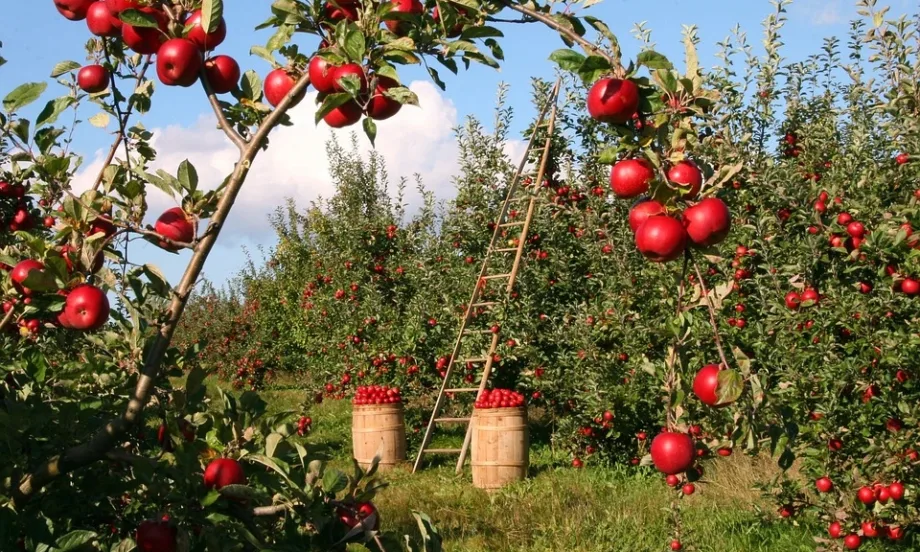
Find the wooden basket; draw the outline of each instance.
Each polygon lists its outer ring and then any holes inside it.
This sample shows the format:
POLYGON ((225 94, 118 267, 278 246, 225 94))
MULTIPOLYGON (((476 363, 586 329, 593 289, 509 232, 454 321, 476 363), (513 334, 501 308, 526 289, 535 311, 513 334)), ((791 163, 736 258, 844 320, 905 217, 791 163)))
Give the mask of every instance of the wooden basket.
POLYGON ((381 456, 378 471, 387 471, 402 463, 406 460, 406 450, 407 446, 404 417, 404 411, 402 403, 377 405, 353 405, 353 451, 354 457, 363 468, 369 468, 375 455, 379 452, 381 456))
POLYGON ((476 409, 474 413, 471 446, 471 458, 473 481, 475 487, 488 490, 497 489, 509 483, 525 479, 528 473, 529 461, 529 438, 526 407, 512 408, 476 409))

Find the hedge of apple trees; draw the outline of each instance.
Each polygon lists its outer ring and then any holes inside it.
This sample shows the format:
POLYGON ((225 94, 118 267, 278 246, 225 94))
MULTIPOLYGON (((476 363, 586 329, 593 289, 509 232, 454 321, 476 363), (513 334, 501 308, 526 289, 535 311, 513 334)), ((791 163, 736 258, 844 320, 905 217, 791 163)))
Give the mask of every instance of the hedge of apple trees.
MULTIPOLYGON (((86 26, 86 49, 61 47, 61 62, 50 70, 49 81, 3 87, 0 120, 0 360, 0 436, 4 452, 0 468, 0 550, 310 550, 386 548, 412 546, 383 531, 372 498, 383 483, 371 473, 356 468, 353 476, 321 466, 308 442, 311 420, 297 413, 266 414, 266 404, 255 391, 207 396, 199 346, 172 341, 202 270, 253 164, 277 126, 291 124, 288 111, 303 100, 309 85, 319 92, 315 121, 335 128, 358 124, 373 142, 377 121, 392 117, 417 98, 400 81, 397 66, 423 65, 442 87, 434 62, 453 72, 474 62, 496 67, 502 58, 501 31, 490 24, 503 8, 558 31, 565 41, 601 53, 584 35, 612 37, 602 21, 565 14, 535 3, 456 1, 276 1, 267 9, 268 19, 251 25, 272 32, 266 43, 251 49, 255 70, 220 52, 222 41, 237 30, 226 25, 221 0, 57 0, 48 3, 75 26, 86 26), (220 130, 240 151, 231 173, 222 182, 201 182, 191 159, 168 169, 157 165, 151 135, 138 118, 158 107, 155 91, 162 86, 190 87, 198 83, 205 94, 187 96, 212 109, 220 130), (90 125, 106 129, 114 139, 89 189, 73 188, 83 159, 74 152, 90 125), (182 280, 172 285, 137 252, 138 239, 172 252, 191 251, 182 280), (161 213, 148 212, 148 194, 154 187, 172 197, 177 205, 161 213)), ((238 348, 240 366, 255 372, 285 357, 259 358, 262 326, 240 324, 224 338, 238 348)), ((430 248, 440 237, 392 248, 384 240, 403 243, 397 218, 385 230, 370 249, 383 265, 389 255, 430 248)), ((420 549, 439 550, 439 539, 427 516, 416 512, 421 532, 420 549)), ((424 319, 424 327, 448 335, 452 316, 444 313, 424 319)), ((216 302, 228 320, 260 313, 259 302, 246 301, 235 314, 216 302)), ((382 282, 380 298, 415 297, 390 282, 382 282)), ((607 54, 607 71, 622 72, 617 59, 607 54)), ((349 285, 340 300, 361 293, 349 285)))
MULTIPOLYGON (((561 49, 551 57, 568 76, 549 173, 544 182, 524 181, 546 199, 526 241, 527 261, 507 310, 476 313, 478 321, 502 335, 492 387, 514 387, 555 418, 556 438, 574 467, 604 461, 653 464, 676 490, 674 507, 706 477, 697 459, 768 450, 784 469, 796 464, 796 478, 784 474, 764 487, 776 503, 775 516, 805 519, 820 524, 819 547, 854 550, 866 543, 910 547, 917 518, 917 393, 919 237, 920 165, 918 32, 915 18, 896 18, 865 0, 845 42, 828 38, 822 51, 802 61, 787 61, 780 48, 786 1, 764 22, 764 55, 758 56, 740 30, 719 44, 720 65, 706 73, 698 66, 695 29, 685 29, 686 55, 681 69, 646 45, 625 69, 612 36, 601 50, 566 34, 582 51, 561 49)), ((413 182, 390 182, 379 158, 363 163, 357 153, 334 143, 329 148, 338 193, 330 200, 302 210, 291 204, 273 218, 280 242, 264 266, 245 271, 233 298, 204 295, 195 301, 185 334, 202 348, 197 361, 243 387, 258 387, 284 371, 309 381, 316 400, 347 398, 358 384, 398 385, 417 407, 413 424, 422 424, 433 399, 513 169, 502 153, 510 114, 500 97, 494 133, 472 119, 459 129, 460 169, 455 179, 457 196, 441 210, 423 188, 424 205, 408 218, 401 192, 413 182)), ((693 540, 675 516, 673 551, 693 540)), ((534 83, 534 104, 547 99, 549 83, 534 83)), ((461 377, 474 382, 479 368, 461 367, 461 377)))

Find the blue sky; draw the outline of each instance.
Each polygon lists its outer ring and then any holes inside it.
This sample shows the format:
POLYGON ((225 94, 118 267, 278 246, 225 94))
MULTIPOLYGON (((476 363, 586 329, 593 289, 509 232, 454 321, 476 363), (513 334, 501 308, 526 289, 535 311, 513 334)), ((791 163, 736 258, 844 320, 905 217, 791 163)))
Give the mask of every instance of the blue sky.
MULTIPOLYGON (((629 33, 635 22, 645 21, 659 50, 680 65, 682 58, 681 25, 694 23, 699 27, 701 63, 707 67, 715 64, 715 45, 738 23, 748 34, 749 40, 760 52, 761 22, 773 9, 767 0, 605 0, 587 12, 606 21, 622 43, 626 60, 635 55, 639 44, 629 33)), ((553 77, 553 65, 546 59, 553 50, 564 46, 554 33, 537 25, 505 25, 500 25, 506 36, 502 42, 506 59, 500 71, 478 65, 454 78, 445 70, 440 72, 449 87, 440 99, 434 91, 428 94, 440 102, 432 105, 451 107, 450 114, 458 120, 472 114, 490 122, 497 86, 501 81, 510 84, 509 102, 516 108, 516 132, 533 116, 529 105, 530 77, 553 77)), ((21 82, 46 80, 55 63, 67 59, 83 62, 82 48, 89 36, 84 22, 69 22, 57 13, 51 0, 10 3, 4 10, 4 27, 0 31, 1 53, 9 62, 0 69, 0 98, 21 82)), ((852 0, 799 0, 790 8, 784 36, 786 56, 794 60, 818 52, 824 37, 835 35, 845 39, 849 21, 856 15, 852 0)), ((270 68, 262 59, 247 56, 251 45, 264 43, 272 32, 251 30, 269 14, 270 0, 227 0, 225 11, 230 36, 218 51, 237 57, 244 69, 254 69, 263 76, 270 68)), ((141 119, 147 128, 174 130, 170 136, 178 136, 190 126, 209 131, 207 122, 208 106, 202 94, 184 89, 170 89, 161 86, 157 89, 153 111, 141 119)), ((256 223, 251 230, 232 237, 222 237, 204 272, 212 281, 223 282, 243 264, 242 248, 272 245, 272 234, 256 223)), ((83 125, 74 147, 90 161, 110 143, 111 136, 105 131, 83 125)), ((188 255, 173 256, 145 247, 139 252, 163 268, 172 281, 177 282, 188 255)), ((242 204, 236 221, 264 220, 266 211, 248 211, 242 204)), ((403 70, 403 82, 429 79, 420 69, 403 70)), ((907 0, 891 0, 893 13, 909 10, 907 0)), ((377 142, 387 141, 387 128, 393 128, 406 113, 400 113, 391 127, 382 127, 377 142)), ((298 40, 304 50, 311 49, 307 37, 298 40)), ((413 156, 412 144, 406 144, 404 155, 413 156)), ((191 158, 198 167, 211 159, 191 158)), ((43 100, 55 97, 53 84, 43 100)), ((324 156, 323 150, 315 147, 311 155, 324 156)), ((399 156, 400 150, 394 146, 386 150, 399 156)), ((88 117, 94 113, 87 111, 80 116, 88 117)))

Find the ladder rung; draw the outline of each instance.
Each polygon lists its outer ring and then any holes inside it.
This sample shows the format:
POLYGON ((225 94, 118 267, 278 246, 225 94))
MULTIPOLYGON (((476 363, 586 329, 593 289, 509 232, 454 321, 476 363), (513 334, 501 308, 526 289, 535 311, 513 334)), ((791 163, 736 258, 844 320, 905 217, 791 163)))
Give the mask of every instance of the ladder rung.
POLYGON ((474 308, 485 307, 490 307, 499 304, 498 302, 481 302, 479 303, 474 303, 470 306, 474 308))
POLYGON ((510 277, 512 275, 509 273, 506 273, 502 274, 484 276, 483 278, 484 280, 488 280, 504 278, 510 277))
POLYGON ((425 453, 438 454, 438 453, 449 454, 459 454, 461 451, 461 449, 440 449, 430 448, 424 450, 425 453))
POLYGON ((526 223, 523 221, 515 221, 517 222, 513 222, 503 223, 498 226, 502 228, 503 228, 519 226, 522 226, 526 223))
POLYGON ((455 388, 451 389, 445 389, 446 394, 447 393, 466 392, 478 392, 480 388, 455 388))
POLYGON ((469 422, 472 418, 457 418, 448 417, 444 418, 436 418, 434 421, 438 423, 465 423, 469 422))
POLYGON ((462 359, 457 362, 464 364, 469 363, 483 363, 487 361, 489 357, 474 357, 472 358, 462 359))
POLYGON ((508 252, 517 251, 519 247, 512 247, 508 248, 504 248, 494 249, 491 251, 496 252, 508 252))

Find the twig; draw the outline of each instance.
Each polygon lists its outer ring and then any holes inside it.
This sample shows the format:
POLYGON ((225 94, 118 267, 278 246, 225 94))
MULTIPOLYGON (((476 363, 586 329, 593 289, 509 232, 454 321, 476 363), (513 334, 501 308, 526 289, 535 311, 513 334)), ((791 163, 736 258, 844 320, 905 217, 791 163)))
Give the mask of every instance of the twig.
POLYGON ((0 323, 0 331, 3 331, 8 325, 13 318, 15 314, 15 307, 12 307, 6 314, 0 323))
POLYGON ((561 25, 551 17, 520 4, 513 3, 508 0, 501 0, 502 4, 511 9, 534 19, 550 27, 569 39, 574 42, 579 44, 584 49, 592 54, 602 57, 608 61, 614 70, 622 70, 622 66, 619 60, 605 51, 573 31, 561 25))
POLYGON ((254 516, 273 516, 292 509, 298 504, 279 504, 277 505, 257 507, 253 509, 252 514, 254 516))
POLYGON ((242 154, 248 142, 235 130, 227 119, 211 86, 208 80, 205 67, 202 66, 199 79, 203 87, 212 108, 218 120, 218 126, 237 147, 242 154))
POLYGON ((703 280, 701 272, 696 261, 693 260, 694 269, 701 288, 702 295, 705 297, 711 326, 713 330, 714 340, 720 356, 722 363, 726 369, 730 367, 722 346, 717 323, 715 317, 714 306, 712 305, 711 298, 703 280))
POLYGON ((158 330, 158 334, 150 348, 140 374, 133 394, 123 415, 106 423, 88 442, 72 447, 60 455, 51 458, 21 480, 14 493, 14 505, 21 506, 46 485, 60 476, 90 464, 104 457, 106 452, 114 448, 122 436, 139 421, 160 373, 160 368, 192 290, 240 191, 253 162, 271 131, 278 125, 291 106, 293 98, 305 90, 309 82, 309 76, 304 74, 274 111, 263 122, 245 149, 228 181, 227 186, 210 221, 209 229, 195 247, 194 253, 158 330))
MULTIPOLYGON (((123 141, 127 142, 126 135, 126 130, 127 122, 133 113, 133 106, 129 101, 127 110, 124 113, 124 118, 119 120, 119 132, 115 140, 111 146, 100 171, 92 187, 92 190, 97 190, 101 183, 104 176, 104 171, 112 162, 118 149, 123 141)), ((141 70, 137 75, 135 81, 135 89, 143 79, 147 71, 151 64, 151 56, 148 55, 141 70)), ((113 97, 115 91, 114 74, 112 74, 113 97)), ((114 102, 118 105, 117 96, 114 102)))

